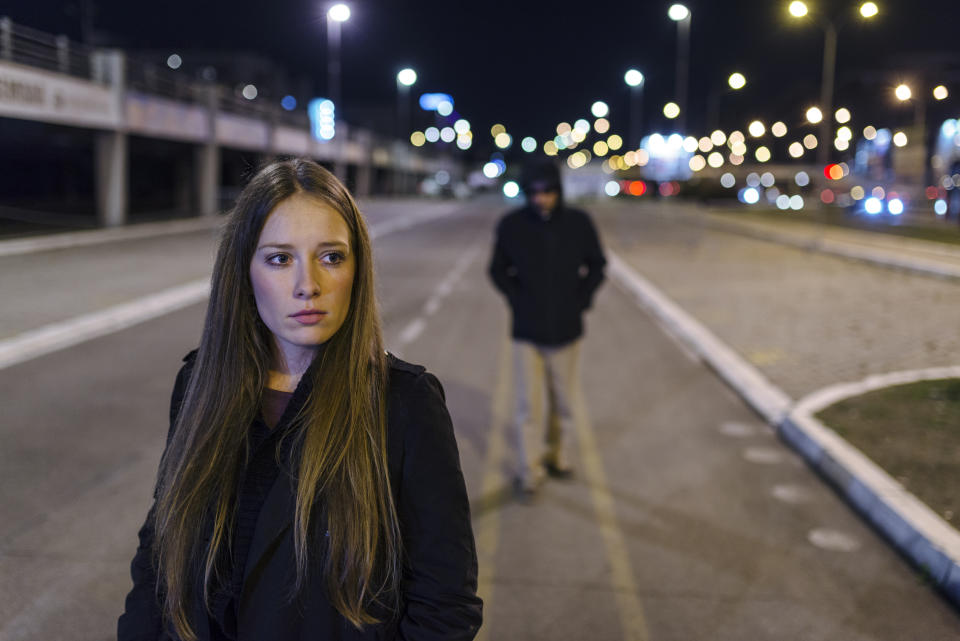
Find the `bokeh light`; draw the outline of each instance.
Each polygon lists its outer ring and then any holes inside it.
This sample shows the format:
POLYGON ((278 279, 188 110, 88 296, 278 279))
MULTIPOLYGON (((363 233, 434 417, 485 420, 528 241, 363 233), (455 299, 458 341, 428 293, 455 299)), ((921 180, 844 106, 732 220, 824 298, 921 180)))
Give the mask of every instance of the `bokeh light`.
POLYGON ((696 154, 690 158, 689 163, 689 167, 692 171, 697 172, 703 170, 706 166, 706 160, 701 154, 696 154))
POLYGON ((894 144, 898 147, 903 147, 907 145, 908 141, 907 135, 902 131, 897 131, 893 136, 892 140, 894 144))
POLYGON ((598 100, 592 104, 591 108, 591 112, 595 118, 599 118, 606 117, 609 113, 609 108, 607 103, 598 100))
POLYGON ((257 97, 258 93, 257 87, 252 84, 248 84, 243 87, 242 91, 242 95, 245 99, 249 100, 253 100, 257 97))
POLYGON ((556 156, 558 153, 558 147, 553 140, 549 140, 544 143, 543 148, 545 154, 549 156, 556 156))
POLYGON ((865 139, 870 140, 874 140, 877 135, 877 131, 875 127, 869 125, 864 128, 863 133, 865 139))
POLYGON ((764 135, 766 131, 764 124, 760 120, 755 120, 750 123, 748 127, 748 131, 752 137, 760 137, 764 135))
POLYGON ((790 14, 795 17, 803 17, 807 15, 808 9, 805 3, 799 0, 795 0, 791 2, 788 9, 790 14))
POLYGON ((453 126, 454 129, 457 134, 464 134, 470 131, 470 124, 468 120, 462 119, 458 119, 453 126))
POLYGON ((767 162, 771 159, 771 153, 769 149, 765 146, 761 146, 756 149, 754 153, 755 157, 757 161, 762 163, 767 162))
POLYGON ((454 104, 448 100, 442 100, 437 104, 436 111, 439 115, 444 116, 449 116, 453 112, 454 104))
POLYGON ((814 106, 807 109, 805 116, 808 122, 815 124, 819 123, 823 118, 823 114, 819 107, 814 106))
POLYGON ((596 132, 600 134, 605 134, 610 129, 610 125, 609 121, 605 118, 599 118, 594 122, 593 127, 596 132))
POLYGON ((622 138, 618 134, 614 134, 609 136, 606 143, 610 150, 616 151, 622 148, 623 144, 622 138))
POLYGON ((690 11, 685 5, 677 3, 670 6, 668 10, 668 15, 671 20, 678 21, 684 20, 690 16, 690 11))
POLYGON ((775 137, 780 138, 786 135, 788 130, 786 125, 781 121, 776 121, 771 127, 771 132, 775 137))
POLYGON ((440 137, 440 130, 436 127, 431 126, 425 130, 425 136, 427 141, 433 143, 439 141, 440 137))
POLYGON ((804 187, 810 184, 810 178, 808 174, 804 171, 800 171, 795 174, 794 179, 795 183, 799 186, 804 187))
POLYGON ((497 147, 501 149, 506 149, 510 147, 512 143, 512 138, 507 132, 502 132, 495 135, 494 142, 497 147))
POLYGON ((737 90, 743 88, 746 84, 746 79, 743 74, 738 72, 733 72, 728 78, 728 84, 732 89, 737 90))
POLYGON ((663 114, 669 119, 674 119, 678 117, 680 113, 680 108, 675 102, 669 102, 664 105, 663 110, 663 114))
POLYGON ((837 109, 835 113, 835 117, 836 121, 842 124, 850 121, 851 117, 850 111, 847 109, 842 107, 837 109))
POLYGON ((818 144, 818 138, 813 134, 807 134, 803 140, 803 146, 806 148, 811 150, 816 148, 818 144))
POLYGON ((492 126, 490 130, 491 135, 494 139, 498 135, 507 131, 504 125, 497 123, 492 126))
POLYGON ((621 192, 619 181, 611 180, 606 182, 604 186, 604 190, 607 195, 611 197, 617 196, 621 192))
POLYGON ((691 136, 683 138, 682 147, 686 153, 694 153, 698 148, 698 143, 697 139, 691 136))
POLYGON ((426 141, 426 138, 423 132, 419 131, 415 131, 410 135, 410 140, 411 144, 417 147, 420 147, 424 145, 426 141))
POLYGON ((503 185, 502 189, 505 196, 509 198, 515 198, 519 195, 520 189, 518 184, 514 181, 508 181, 503 185))
POLYGON ((641 85, 644 81, 644 76, 639 70, 635 69, 629 69, 624 76, 625 81, 629 86, 634 87, 641 85))
POLYGON ((166 63, 169 68, 175 70, 179 68, 182 64, 182 57, 175 53, 170 55, 167 59, 166 63))
POLYGON ((698 142, 698 148, 701 152, 706 153, 710 152, 714 146, 712 141, 709 137, 703 136, 698 142))
POLYGON ((803 145, 799 142, 794 141, 789 145, 788 150, 789 155, 794 158, 799 158, 803 156, 804 152, 803 145))
POLYGON ((949 97, 949 92, 947 88, 943 85, 939 85, 933 89, 933 97, 937 100, 943 100, 949 97))
POLYGON ((596 141, 593 145, 593 151, 594 155, 602 157, 608 154, 609 148, 606 142, 602 141, 596 141))
POLYGON ((718 168, 722 166, 724 162, 723 155, 715 150, 714 152, 710 153, 707 159, 708 164, 713 168, 718 168))
POLYGON ((535 151, 537 147, 537 142, 533 137, 527 136, 522 139, 521 144, 521 148, 526 152, 531 153, 535 151))
POLYGON ((345 22, 351 17, 351 9, 346 4, 338 3, 330 7, 327 13, 328 18, 336 22, 345 22))
POLYGON ((736 179, 733 173, 727 172, 721 176, 720 181, 721 185, 726 188, 733 188, 736 184, 736 179))
POLYGON ((871 18, 876 16, 879 12, 878 6, 874 2, 866 2, 860 6, 860 11, 861 15, 866 18, 871 18))
POLYGON ((912 90, 908 85, 904 84, 900 84, 895 88, 894 93, 897 99, 901 101, 909 100, 912 96, 912 90))
POLYGON ((716 146, 721 146, 726 142, 727 138, 724 132, 718 129, 713 132, 710 137, 712 143, 716 146))

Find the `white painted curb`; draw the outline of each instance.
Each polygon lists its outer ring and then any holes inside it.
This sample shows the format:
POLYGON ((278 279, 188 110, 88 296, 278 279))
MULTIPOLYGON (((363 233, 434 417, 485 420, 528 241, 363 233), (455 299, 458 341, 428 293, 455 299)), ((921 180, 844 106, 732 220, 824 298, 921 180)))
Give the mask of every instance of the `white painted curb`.
POLYGON ((815 418, 815 413, 842 399, 885 387, 924 380, 960 377, 960 366, 896 373, 870 377, 860 382, 833 386, 811 394, 796 404, 782 391, 711 332, 674 303, 609 249, 609 273, 612 279, 633 295, 640 306, 661 322, 667 330, 708 364, 796 450, 907 557, 930 576, 955 604, 960 605, 960 533, 904 488, 861 452, 815 418))

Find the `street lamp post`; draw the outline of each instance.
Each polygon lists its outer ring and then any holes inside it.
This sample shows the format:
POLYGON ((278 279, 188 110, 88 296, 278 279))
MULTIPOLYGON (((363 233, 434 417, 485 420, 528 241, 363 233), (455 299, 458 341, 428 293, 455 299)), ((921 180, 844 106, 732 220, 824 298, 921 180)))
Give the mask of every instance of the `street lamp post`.
POLYGON ((629 69, 625 74, 624 79, 626 83, 630 88, 629 137, 629 144, 634 148, 639 147, 642 130, 643 106, 643 91, 645 78, 639 70, 635 69, 629 69))
POLYGON ((692 15, 689 9, 684 4, 673 4, 668 11, 668 16, 677 23, 677 52, 675 98, 680 108, 679 123, 680 131, 685 131, 686 119, 686 113, 688 108, 687 97, 690 42, 690 31, 692 15))
POLYGON ((341 35, 341 24, 350 18, 351 10, 346 4, 339 3, 331 6, 327 12, 328 66, 328 90, 329 98, 334 104, 335 109, 341 114, 343 113, 340 99, 341 79, 340 47, 341 35))
MULTIPOLYGON (((820 95, 820 107, 824 116, 819 124, 819 135, 817 160, 820 165, 825 166, 829 160, 830 146, 832 139, 832 126, 833 100, 836 60, 838 26, 831 17, 820 12, 817 16, 819 22, 825 33, 820 95)), ((794 0, 788 7, 789 13, 795 18, 802 18, 808 15, 809 9, 805 3, 799 0, 794 0)), ((865 2, 860 7, 859 11, 862 16, 867 19, 875 17, 879 11, 876 4, 872 2, 865 2)))
POLYGON ((720 101, 722 96, 728 93, 739 91, 745 87, 747 83, 746 77, 741 72, 734 72, 727 78, 727 88, 712 91, 708 97, 708 129, 713 130, 718 128, 720 124, 720 101))
POLYGON ((412 68, 405 68, 398 72, 396 77, 398 106, 397 113, 398 120, 396 137, 401 140, 408 136, 410 127, 409 118, 409 97, 410 87, 417 82, 417 74, 412 68))

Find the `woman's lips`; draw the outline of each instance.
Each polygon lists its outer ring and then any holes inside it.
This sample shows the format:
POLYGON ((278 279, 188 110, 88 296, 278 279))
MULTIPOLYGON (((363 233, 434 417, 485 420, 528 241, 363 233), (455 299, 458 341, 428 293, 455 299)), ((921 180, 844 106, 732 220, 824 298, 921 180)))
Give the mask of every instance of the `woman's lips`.
POLYGON ((294 320, 303 325, 311 325, 319 323, 326 315, 327 312, 312 310, 295 313, 291 316, 294 320))

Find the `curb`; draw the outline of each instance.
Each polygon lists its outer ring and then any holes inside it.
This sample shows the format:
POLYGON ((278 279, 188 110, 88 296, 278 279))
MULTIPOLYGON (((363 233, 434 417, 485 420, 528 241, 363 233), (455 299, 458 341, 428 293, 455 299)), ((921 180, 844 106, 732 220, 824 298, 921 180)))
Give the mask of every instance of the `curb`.
POLYGON ((960 279, 960 266, 946 265, 935 260, 926 260, 922 258, 904 258, 891 251, 880 248, 856 247, 851 242, 820 237, 801 237, 764 229, 739 221, 718 220, 714 214, 707 214, 709 225, 721 230, 775 243, 782 244, 806 250, 842 257, 888 268, 894 268, 929 276, 953 279, 960 279))
POLYGON ((637 304, 660 322, 664 329, 699 357, 771 425, 784 441, 797 452, 820 474, 897 549, 930 577, 954 604, 960 606, 960 533, 909 492, 866 456, 815 418, 813 414, 838 400, 890 385, 960 375, 960 367, 940 368, 870 377, 863 382, 833 386, 809 395, 797 403, 698 321, 672 301, 608 248, 609 274, 614 281, 635 298, 637 304))

